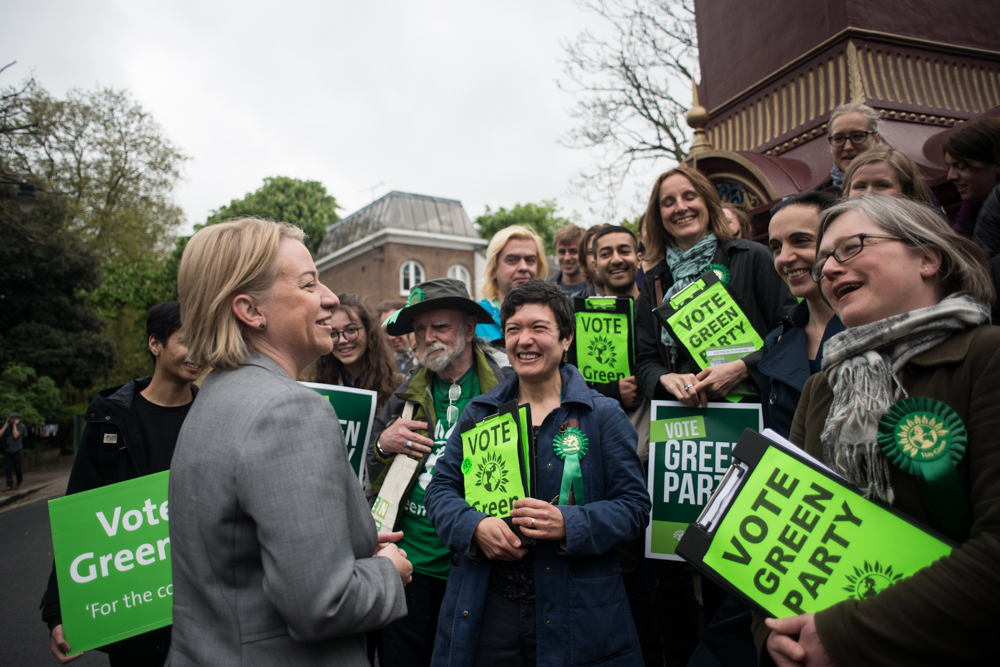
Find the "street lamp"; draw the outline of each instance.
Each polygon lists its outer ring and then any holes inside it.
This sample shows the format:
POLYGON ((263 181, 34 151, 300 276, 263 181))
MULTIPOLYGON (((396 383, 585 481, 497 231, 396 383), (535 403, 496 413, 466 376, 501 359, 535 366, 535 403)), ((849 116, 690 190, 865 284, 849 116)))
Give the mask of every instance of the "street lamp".
POLYGON ((13 197, 18 207, 22 213, 27 214, 31 212, 36 205, 38 200, 35 186, 25 181, 0 180, 0 184, 7 185, 19 185, 18 192, 13 197))

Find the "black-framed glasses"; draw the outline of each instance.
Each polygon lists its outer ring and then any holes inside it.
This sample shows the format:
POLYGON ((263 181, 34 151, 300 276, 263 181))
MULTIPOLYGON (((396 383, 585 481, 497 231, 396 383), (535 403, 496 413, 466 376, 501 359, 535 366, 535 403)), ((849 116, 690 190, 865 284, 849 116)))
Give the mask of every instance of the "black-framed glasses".
POLYGON ((342 331, 331 331, 331 336, 336 342, 342 336, 346 342, 357 340, 360 331, 362 331, 363 327, 350 327, 342 331))
POLYGON ((827 138, 830 144, 836 147, 842 147, 849 138, 853 146, 857 146, 866 143, 870 135, 877 134, 879 133, 876 131, 856 131, 846 135, 832 135, 827 138))
POLYGON ((831 253, 819 257, 810 270, 810 275, 814 282, 820 282, 823 276, 823 268, 831 255, 839 262, 843 263, 859 255, 865 247, 865 239, 870 238, 904 241, 902 238, 888 235, 860 233, 846 238, 836 245, 831 253))

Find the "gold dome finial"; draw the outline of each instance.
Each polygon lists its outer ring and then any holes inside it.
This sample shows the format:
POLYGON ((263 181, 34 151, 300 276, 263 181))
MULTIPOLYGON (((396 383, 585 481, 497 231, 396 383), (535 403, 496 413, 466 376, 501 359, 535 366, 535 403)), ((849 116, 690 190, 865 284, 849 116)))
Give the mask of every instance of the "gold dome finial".
POLYGON ((686 115, 686 122, 694 131, 694 139, 692 143, 687 157, 690 158, 699 153, 713 150, 713 147, 707 137, 707 132, 703 129, 708 122, 710 117, 707 109, 699 104, 697 85, 692 77, 693 105, 686 115))

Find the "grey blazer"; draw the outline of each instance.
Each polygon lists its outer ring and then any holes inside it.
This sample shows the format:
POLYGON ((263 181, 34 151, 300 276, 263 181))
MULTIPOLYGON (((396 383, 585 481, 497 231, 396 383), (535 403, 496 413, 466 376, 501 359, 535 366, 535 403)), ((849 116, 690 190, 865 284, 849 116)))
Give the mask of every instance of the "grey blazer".
POLYGON ((377 542, 376 530, 361 488, 350 467, 339 422, 328 400, 296 382, 270 358, 256 353, 241 368, 210 373, 180 432, 171 468, 169 487, 170 536, 173 580, 173 634, 168 666, 338 665, 367 667, 364 632, 382 627, 407 614, 402 582, 389 558, 371 558, 377 542))

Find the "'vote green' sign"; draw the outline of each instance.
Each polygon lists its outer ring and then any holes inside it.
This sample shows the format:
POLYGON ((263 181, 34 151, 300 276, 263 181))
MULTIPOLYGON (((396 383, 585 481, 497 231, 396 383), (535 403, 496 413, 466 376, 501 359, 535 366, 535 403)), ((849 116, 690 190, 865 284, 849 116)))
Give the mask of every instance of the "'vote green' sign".
POLYGON ((373 391, 326 384, 303 382, 301 384, 313 389, 325 397, 333 406, 343 431, 350 463, 359 479, 363 481, 365 451, 366 444, 370 438, 377 398, 377 393, 373 391))
POLYGON ((950 546, 903 519, 865 499, 775 447, 769 448, 728 510, 704 558, 705 563, 774 616, 783 617, 819 611, 845 599, 864 600, 951 552, 950 546))
POLYGON ((675 401, 653 401, 651 405, 650 450, 648 486, 653 504, 650 523, 647 529, 646 557, 674 560, 682 560, 675 552, 677 544, 690 523, 695 521, 731 464, 730 453, 746 427, 759 430, 763 427, 760 404, 709 403, 707 409, 692 408, 675 401))
POLYGON ((587 381, 607 384, 628 377, 632 374, 629 363, 629 315, 624 313, 577 311, 575 315, 576 325, 575 342, 578 369, 587 381))
POLYGON ((675 338, 682 343, 703 370, 712 364, 707 354, 710 349, 727 347, 742 344, 750 345, 756 350, 762 349, 763 342, 745 315, 718 279, 712 274, 709 278, 700 279, 678 294, 669 305, 677 309, 665 319, 675 338))
POLYGON ((168 475, 167 471, 49 501, 50 521, 64 633, 74 653, 91 649, 172 624, 172 586, 169 536, 168 475))
POLYGON ((471 429, 462 432, 463 460, 461 467, 464 480, 465 499, 472 508, 498 518, 508 517, 516 500, 526 497, 525 482, 522 478, 520 460, 518 451, 521 444, 518 434, 518 420, 515 413, 508 412, 491 417, 477 424, 471 429))

